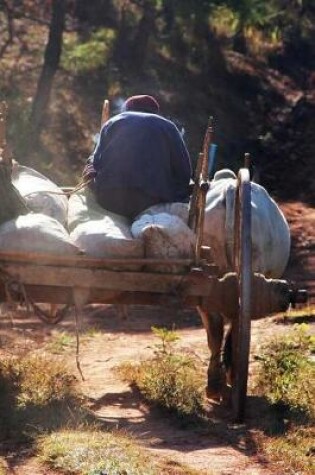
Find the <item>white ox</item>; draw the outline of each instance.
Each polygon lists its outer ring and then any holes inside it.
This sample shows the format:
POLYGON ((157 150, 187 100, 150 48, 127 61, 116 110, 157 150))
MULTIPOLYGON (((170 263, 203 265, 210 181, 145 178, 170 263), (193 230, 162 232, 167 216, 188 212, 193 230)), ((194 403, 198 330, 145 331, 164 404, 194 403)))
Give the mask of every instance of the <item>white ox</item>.
MULTIPOLYGON (((290 250, 290 234, 289 227, 283 214, 275 202, 261 185, 251 183, 251 199, 252 221, 251 229, 252 243, 252 271, 261 273, 270 278, 281 278, 288 261, 290 250)), ((204 227, 203 244, 212 247, 214 260, 219 267, 220 275, 233 270, 232 261, 234 239, 233 235, 234 223, 234 200, 237 181, 234 173, 230 170, 225 169, 216 173, 214 179, 211 184, 211 188, 207 194, 204 227)), ((209 314, 206 309, 198 308, 199 312, 207 332, 208 344, 211 354, 208 372, 208 380, 207 393, 209 398, 219 398, 226 384, 226 371, 229 371, 231 364, 231 333, 229 332, 223 348, 224 324, 224 315, 209 314)))
MULTIPOLYGON (((275 202, 263 187, 251 182, 251 195, 252 223, 251 227, 252 245, 252 271, 261 273, 270 278, 281 278, 289 258, 290 248, 290 230, 284 215, 275 202)), ((216 173, 211 184, 211 188, 207 194, 205 216, 203 242, 212 248, 215 260, 222 274, 232 270, 234 215, 234 204, 236 184, 236 175, 230 170, 225 169, 216 173)))

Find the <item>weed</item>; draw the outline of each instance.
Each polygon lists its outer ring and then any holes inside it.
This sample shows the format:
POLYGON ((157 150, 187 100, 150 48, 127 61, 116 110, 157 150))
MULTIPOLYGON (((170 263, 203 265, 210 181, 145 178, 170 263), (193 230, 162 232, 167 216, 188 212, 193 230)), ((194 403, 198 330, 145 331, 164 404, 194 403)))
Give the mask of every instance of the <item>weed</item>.
POLYGON ((154 357, 136 365, 130 364, 125 364, 118 369, 123 378, 136 385, 147 400, 167 409, 171 410, 181 416, 202 416, 203 394, 203 376, 198 370, 198 366, 190 355, 180 354, 174 350, 174 344, 179 338, 177 334, 164 328, 154 328, 153 326, 152 331, 162 342, 155 345, 154 357))
POLYGON ((58 354, 62 353, 68 349, 71 348, 75 347, 75 337, 63 331, 64 332, 57 332, 53 333, 52 337, 46 347, 47 351, 48 351, 54 354, 58 354))

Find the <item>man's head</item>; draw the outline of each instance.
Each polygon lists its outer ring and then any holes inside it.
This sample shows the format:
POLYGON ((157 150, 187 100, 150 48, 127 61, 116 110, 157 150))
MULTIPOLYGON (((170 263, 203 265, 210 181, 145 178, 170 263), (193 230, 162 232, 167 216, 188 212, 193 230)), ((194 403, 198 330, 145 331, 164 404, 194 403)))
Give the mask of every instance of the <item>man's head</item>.
POLYGON ((148 112, 147 113, 159 114, 159 104, 157 100, 153 96, 147 95, 135 95, 137 96, 132 96, 127 99, 124 104, 122 110, 125 111, 148 112))

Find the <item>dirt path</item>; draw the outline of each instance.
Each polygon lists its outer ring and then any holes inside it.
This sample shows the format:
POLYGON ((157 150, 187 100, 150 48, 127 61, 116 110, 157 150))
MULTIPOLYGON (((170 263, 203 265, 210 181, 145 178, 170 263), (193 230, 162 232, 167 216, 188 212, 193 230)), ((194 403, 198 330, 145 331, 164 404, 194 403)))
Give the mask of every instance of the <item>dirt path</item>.
MULTIPOLYGON (((93 329, 93 336, 83 341, 81 352, 81 365, 86 380, 80 383, 82 390, 88 399, 90 408, 111 427, 124 429, 133 434, 142 446, 161 459, 171 461, 172 465, 183 464, 212 475, 280 475, 279 471, 262 459, 253 435, 264 428, 265 407, 263 401, 255 397, 249 397, 246 426, 230 426, 229 409, 218 406, 209 406, 209 428, 181 427, 172 418, 146 405, 138 392, 121 381, 115 369, 120 363, 150 357, 157 341, 151 331, 152 325, 171 327, 174 323, 181 338, 178 345, 197 355, 206 372, 208 353, 205 331, 196 312, 192 310, 151 307, 129 306, 125 317, 115 306, 90 306, 85 310, 82 323, 85 329, 93 329)), ((283 209, 290 222, 293 238, 293 251, 286 277, 301 280, 313 293, 315 264, 314 253, 314 234, 315 210, 297 203, 283 205, 283 209)), ((8 323, 3 322, 1 331, 2 341, 12 344, 41 346, 51 335, 52 329, 35 319, 24 318, 21 314, 14 322, 15 329, 10 331, 8 323)), ((275 322, 272 317, 252 323, 252 342, 250 364, 250 379, 256 367, 254 355, 259 351, 259 344, 275 334, 287 331, 287 327, 275 322)), ((56 475, 42 466, 26 452, 22 457, 12 458, 10 475, 56 475)), ((73 319, 68 318, 53 331, 74 331, 73 319)), ((74 348, 69 354, 69 362, 76 375, 74 348)))
POLYGON ((295 281, 301 288, 305 287, 309 293, 309 299, 310 303, 315 303, 315 207, 308 206, 300 202, 284 203, 281 207, 289 223, 292 237, 292 248, 290 261, 284 278, 295 281))
MULTIPOLYGON (((255 421, 250 422, 253 426, 234 427, 229 425, 229 415, 227 410, 219 406, 209 407, 210 426, 208 430, 195 428, 182 428, 166 415, 149 408, 136 391, 120 380, 115 370, 116 366, 124 362, 137 361, 152 355, 154 345, 157 341, 150 331, 151 325, 156 324, 168 326, 176 321, 181 339, 179 345, 198 356, 205 369, 205 376, 208 356, 205 331, 201 328, 197 314, 193 312, 159 309, 129 308, 126 320, 119 320, 116 315, 114 334, 110 326, 115 311, 115 307, 95 308, 89 318, 105 328, 105 332, 84 347, 82 354, 82 368, 87 381, 81 383, 83 391, 90 400, 90 408, 103 420, 113 427, 123 428, 135 435, 139 442, 158 457, 171 460, 206 472, 225 475, 231 474, 266 475, 272 473, 264 460, 260 460, 256 454, 257 448, 253 440, 252 433, 255 421)), ((253 341, 257 341, 257 333, 261 335, 270 333, 270 321, 255 322, 253 332, 253 341)), ((249 415, 254 409, 254 401, 249 402, 249 415)))

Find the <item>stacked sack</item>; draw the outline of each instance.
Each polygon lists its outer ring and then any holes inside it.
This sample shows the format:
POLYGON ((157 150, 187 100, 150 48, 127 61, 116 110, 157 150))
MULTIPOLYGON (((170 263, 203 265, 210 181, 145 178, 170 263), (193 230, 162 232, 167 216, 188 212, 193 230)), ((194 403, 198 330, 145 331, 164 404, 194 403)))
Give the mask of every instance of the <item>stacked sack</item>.
MULTIPOLYGON (((165 260, 178 258, 189 259, 193 257, 196 240, 195 233, 187 226, 188 216, 188 204, 182 203, 166 203, 152 206, 139 215, 133 223, 131 229, 133 236, 142 239, 144 243, 145 257, 165 260)), ((185 270, 183 266, 171 264, 162 264, 164 265, 153 266, 147 265, 146 269, 152 271, 171 273, 179 273, 185 270)))
POLYGON ((65 226, 67 221, 68 200, 66 196, 62 194, 60 188, 54 183, 43 175, 31 168, 14 163, 12 174, 12 184, 16 187, 20 194, 24 199, 29 209, 35 213, 42 213, 55 219, 65 226))
MULTIPOLYGON (((126 259, 126 265, 117 267, 117 269, 126 270, 138 270, 141 266, 127 264, 128 258, 144 258, 144 252, 143 244, 141 240, 133 237, 131 233, 129 221, 124 217, 108 211, 99 206, 94 197, 93 193, 87 188, 85 189, 74 194, 70 197, 68 207, 68 227, 71 239, 88 255, 94 257, 102 258, 102 257, 126 259)), ((115 266, 110 269, 116 270, 115 266)))
POLYGON ((31 168, 25 167, 15 163, 12 172, 12 181, 30 210, 30 213, 23 215, 5 222, 0 227, 0 251, 7 251, 45 253, 60 255, 75 255, 81 253, 80 249, 74 244, 64 226, 67 216, 67 198, 61 194, 61 190, 51 181, 31 168))

